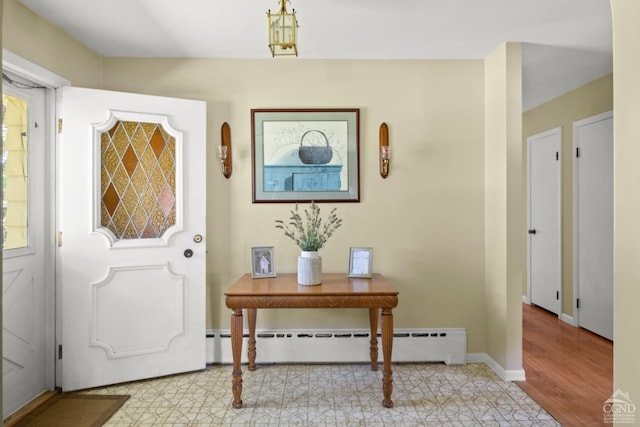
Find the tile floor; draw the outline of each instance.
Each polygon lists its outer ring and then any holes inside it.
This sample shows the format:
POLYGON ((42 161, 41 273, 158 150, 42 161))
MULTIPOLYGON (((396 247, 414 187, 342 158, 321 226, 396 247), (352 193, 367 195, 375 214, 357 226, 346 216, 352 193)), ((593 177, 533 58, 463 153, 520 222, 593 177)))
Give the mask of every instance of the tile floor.
POLYGON ((132 396, 105 426, 372 426, 560 426, 551 416, 523 392, 516 384, 500 380, 484 363, 473 363, 461 366, 447 366, 440 364, 394 364, 394 409, 382 407, 381 370, 374 372, 366 364, 346 365, 259 365, 257 371, 249 372, 243 365, 243 409, 234 409, 231 405, 231 365, 212 365, 204 371, 89 390, 84 392, 94 394, 128 394, 132 396))

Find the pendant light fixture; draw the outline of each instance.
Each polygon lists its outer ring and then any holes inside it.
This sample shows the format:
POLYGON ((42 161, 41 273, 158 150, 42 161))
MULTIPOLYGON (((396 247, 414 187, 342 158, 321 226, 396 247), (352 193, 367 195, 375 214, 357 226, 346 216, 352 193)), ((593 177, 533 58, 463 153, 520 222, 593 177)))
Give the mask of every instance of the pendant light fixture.
POLYGON ((295 9, 292 9, 292 13, 289 13, 286 8, 286 0, 280 0, 280 10, 276 13, 272 13, 269 9, 267 13, 268 19, 269 43, 269 48, 273 57, 278 56, 298 56, 297 43, 297 31, 298 23, 295 14, 295 9))

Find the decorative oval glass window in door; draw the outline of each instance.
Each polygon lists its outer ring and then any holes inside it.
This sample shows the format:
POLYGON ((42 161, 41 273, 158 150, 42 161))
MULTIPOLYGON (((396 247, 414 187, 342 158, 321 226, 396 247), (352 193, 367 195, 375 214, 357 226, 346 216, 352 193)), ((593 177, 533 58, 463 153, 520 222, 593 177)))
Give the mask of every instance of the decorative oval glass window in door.
POLYGON ((101 226, 110 230, 117 239, 135 239, 158 238, 176 223, 176 140, 160 124, 128 121, 118 121, 108 130, 100 134, 101 158, 101 226))

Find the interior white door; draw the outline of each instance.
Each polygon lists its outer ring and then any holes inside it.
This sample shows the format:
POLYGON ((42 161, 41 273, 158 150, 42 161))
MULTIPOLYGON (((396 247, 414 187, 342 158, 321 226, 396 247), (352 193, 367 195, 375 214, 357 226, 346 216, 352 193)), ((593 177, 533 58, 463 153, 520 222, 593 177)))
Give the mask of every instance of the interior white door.
POLYGON ((574 144, 577 151, 574 166, 574 278, 577 284, 577 289, 578 325, 609 339, 613 340, 613 112, 608 112, 574 123, 574 144))
POLYGON ((46 336, 45 313, 46 286, 45 277, 44 205, 44 89, 17 89, 6 84, 3 88, 4 121, 3 126, 3 177, 5 192, 3 203, 3 229, 4 239, 2 284, 3 285, 3 417, 8 416, 46 390, 45 343, 46 336))
POLYGON ((560 158, 561 148, 561 128, 556 128, 527 138, 528 148, 528 220, 529 296, 530 302, 559 315, 561 308, 561 166, 560 158))
POLYGON ((62 92, 61 115, 63 122, 60 153, 60 216, 62 243, 59 252, 61 266, 60 277, 62 325, 62 389, 72 390, 203 369, 205 365, 205 216, 206 103, 197 101, 66 87, 62 92))

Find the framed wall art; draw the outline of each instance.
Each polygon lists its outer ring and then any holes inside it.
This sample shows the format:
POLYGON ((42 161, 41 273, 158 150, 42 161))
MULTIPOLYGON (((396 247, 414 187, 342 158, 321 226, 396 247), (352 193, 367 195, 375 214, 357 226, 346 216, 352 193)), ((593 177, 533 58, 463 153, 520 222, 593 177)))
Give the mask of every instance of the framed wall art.
POLYGON ((253 203, 278 202, 359 202, 359 109, 252 109, 252 155, 253 177, 253 203))
POLYGON ((350 250, 349 260, 348 277, 353 277, 372 278, 372 261, 373 257, 372 248, 368 247, 352 247, 350 250))
POLYGON ((273 247, 251 247, 251 270, 252 278, 257 278, 276 277, 274 249, 273 247))

